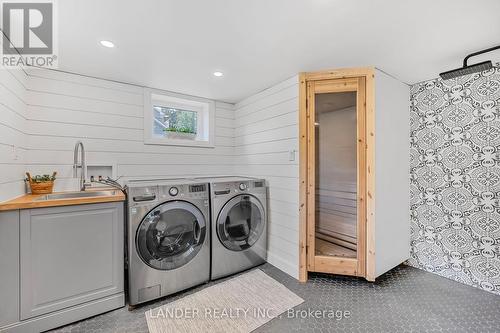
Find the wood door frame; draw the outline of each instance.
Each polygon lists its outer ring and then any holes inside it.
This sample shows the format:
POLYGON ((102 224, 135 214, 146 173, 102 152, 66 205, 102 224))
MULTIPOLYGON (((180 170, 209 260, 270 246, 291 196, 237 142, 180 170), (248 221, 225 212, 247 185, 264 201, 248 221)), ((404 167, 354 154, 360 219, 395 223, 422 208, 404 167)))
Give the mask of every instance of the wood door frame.
MULTIPOLYGON (((374 67, 365 67, 363 68, 350 68, 304 73, 300 73, 299 80, 299 203, 299 281, 306 282, 308 275, 308 267, 310 263, 308 232, 307 226, 314 211, 308 208, 314 198, 314 189, 311 191, 309 178, 314 174, 315 163, 309 163, 313 155, 313 149, 309 149, 310 145, 314 146, 314 140, 312 140, 308 129, 311 119, 308 106, 309 88, 319 81, 337 79, 362 78, 365 86, 365 144, 366 152, 365 157, 366 179, 364 193, 358 198, 364 201, 366 216, 365 230, 358 230, 358 236, 363 232, 365 241, 359 246, 358 251, 364 251, 363 262, 353 260, 338 258, 338 264, 346 268, 346 275, 356 269, 356 275, 364 277, 371 282, 375 280, 375 244, 374 235, 375 201, 374 195, 375 191, 375 157, 374 153, 375 143, 374 67), (354 262, 358 263, 354 269, 354 262)), ((321 260, 317 263, 322 266, 321 260)))

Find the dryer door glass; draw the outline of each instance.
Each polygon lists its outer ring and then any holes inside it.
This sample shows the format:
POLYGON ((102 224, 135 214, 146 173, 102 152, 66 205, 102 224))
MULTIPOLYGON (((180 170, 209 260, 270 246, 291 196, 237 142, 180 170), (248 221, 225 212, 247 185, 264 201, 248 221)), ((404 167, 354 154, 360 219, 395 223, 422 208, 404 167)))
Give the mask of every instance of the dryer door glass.
POLYGON ((190 203, 182 201, 173 201, 162 204, 148 213, 141 222, 136 235, 136 244, 139 255, 144 262, 155 269, 166 270, 175 269, 184 265, 194 258, 201 249, 205 240, 206 230, 206 222, 204 216, 198 208, 190 203))
POLYGON ((217 233, 220 240, 225 247, 231 250, 238 251, 244 250, 254 245, 263 233, 265 225, 265 215, 263 207, 259 200, 254 196, 245 194, 234 197, 227 202, 223 207, 218 217, 217 224, 217 233))

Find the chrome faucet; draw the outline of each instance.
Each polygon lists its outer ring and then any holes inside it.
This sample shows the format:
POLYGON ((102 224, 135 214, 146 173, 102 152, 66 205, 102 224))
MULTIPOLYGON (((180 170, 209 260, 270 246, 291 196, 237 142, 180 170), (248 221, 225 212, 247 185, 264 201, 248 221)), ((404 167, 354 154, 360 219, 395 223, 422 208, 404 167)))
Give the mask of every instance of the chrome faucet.
POLYGON ((75 145, 74 151, 73 178, 77 178, 78 174, 78 169, 81 168, 80 177, 80 189, 81 191, 85 191, 86 187, 90 185, 86 182, 86 172, 85 151, 84 146, 82 142, 78 141, 75 145), (79 160, 78 162, 79 158, 78 156, 80 152, 80 163, 79 160))

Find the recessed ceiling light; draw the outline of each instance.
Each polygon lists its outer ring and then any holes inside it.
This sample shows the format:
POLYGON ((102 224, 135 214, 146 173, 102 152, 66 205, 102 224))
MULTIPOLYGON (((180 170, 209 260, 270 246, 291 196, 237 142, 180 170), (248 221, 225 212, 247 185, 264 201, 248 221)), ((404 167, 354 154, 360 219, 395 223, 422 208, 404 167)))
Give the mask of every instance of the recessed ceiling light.
POLYGON ((112 48, 116 45, 112 42, 107 40, 101 40, 100 43, 103 46, 108 48, 112 48))
POLYGON ((223 73, 219 71, 217 71, 212 74, 217 77, 222 77, 223 75, 223 73))

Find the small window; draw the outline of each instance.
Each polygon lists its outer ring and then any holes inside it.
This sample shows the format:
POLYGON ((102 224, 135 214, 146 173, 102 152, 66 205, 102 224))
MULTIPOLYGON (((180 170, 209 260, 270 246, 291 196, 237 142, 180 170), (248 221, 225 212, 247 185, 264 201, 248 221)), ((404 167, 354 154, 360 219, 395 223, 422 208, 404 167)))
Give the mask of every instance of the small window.
POLYGON ((145 89, 144 127, 145 143, 150 144, 197 146, 213 147, 214 109, 214 102, 209 100, 193 97, 170 93, 154 91, 150 89, 145 89))
POLYGON ((198 124, 197 117, 198 113, 194 111, 180 109, 155 105, 153 105, 154 115, 154 136, 161 137, 177 138, 195 140, 198 130, 197 126, 198 124))

